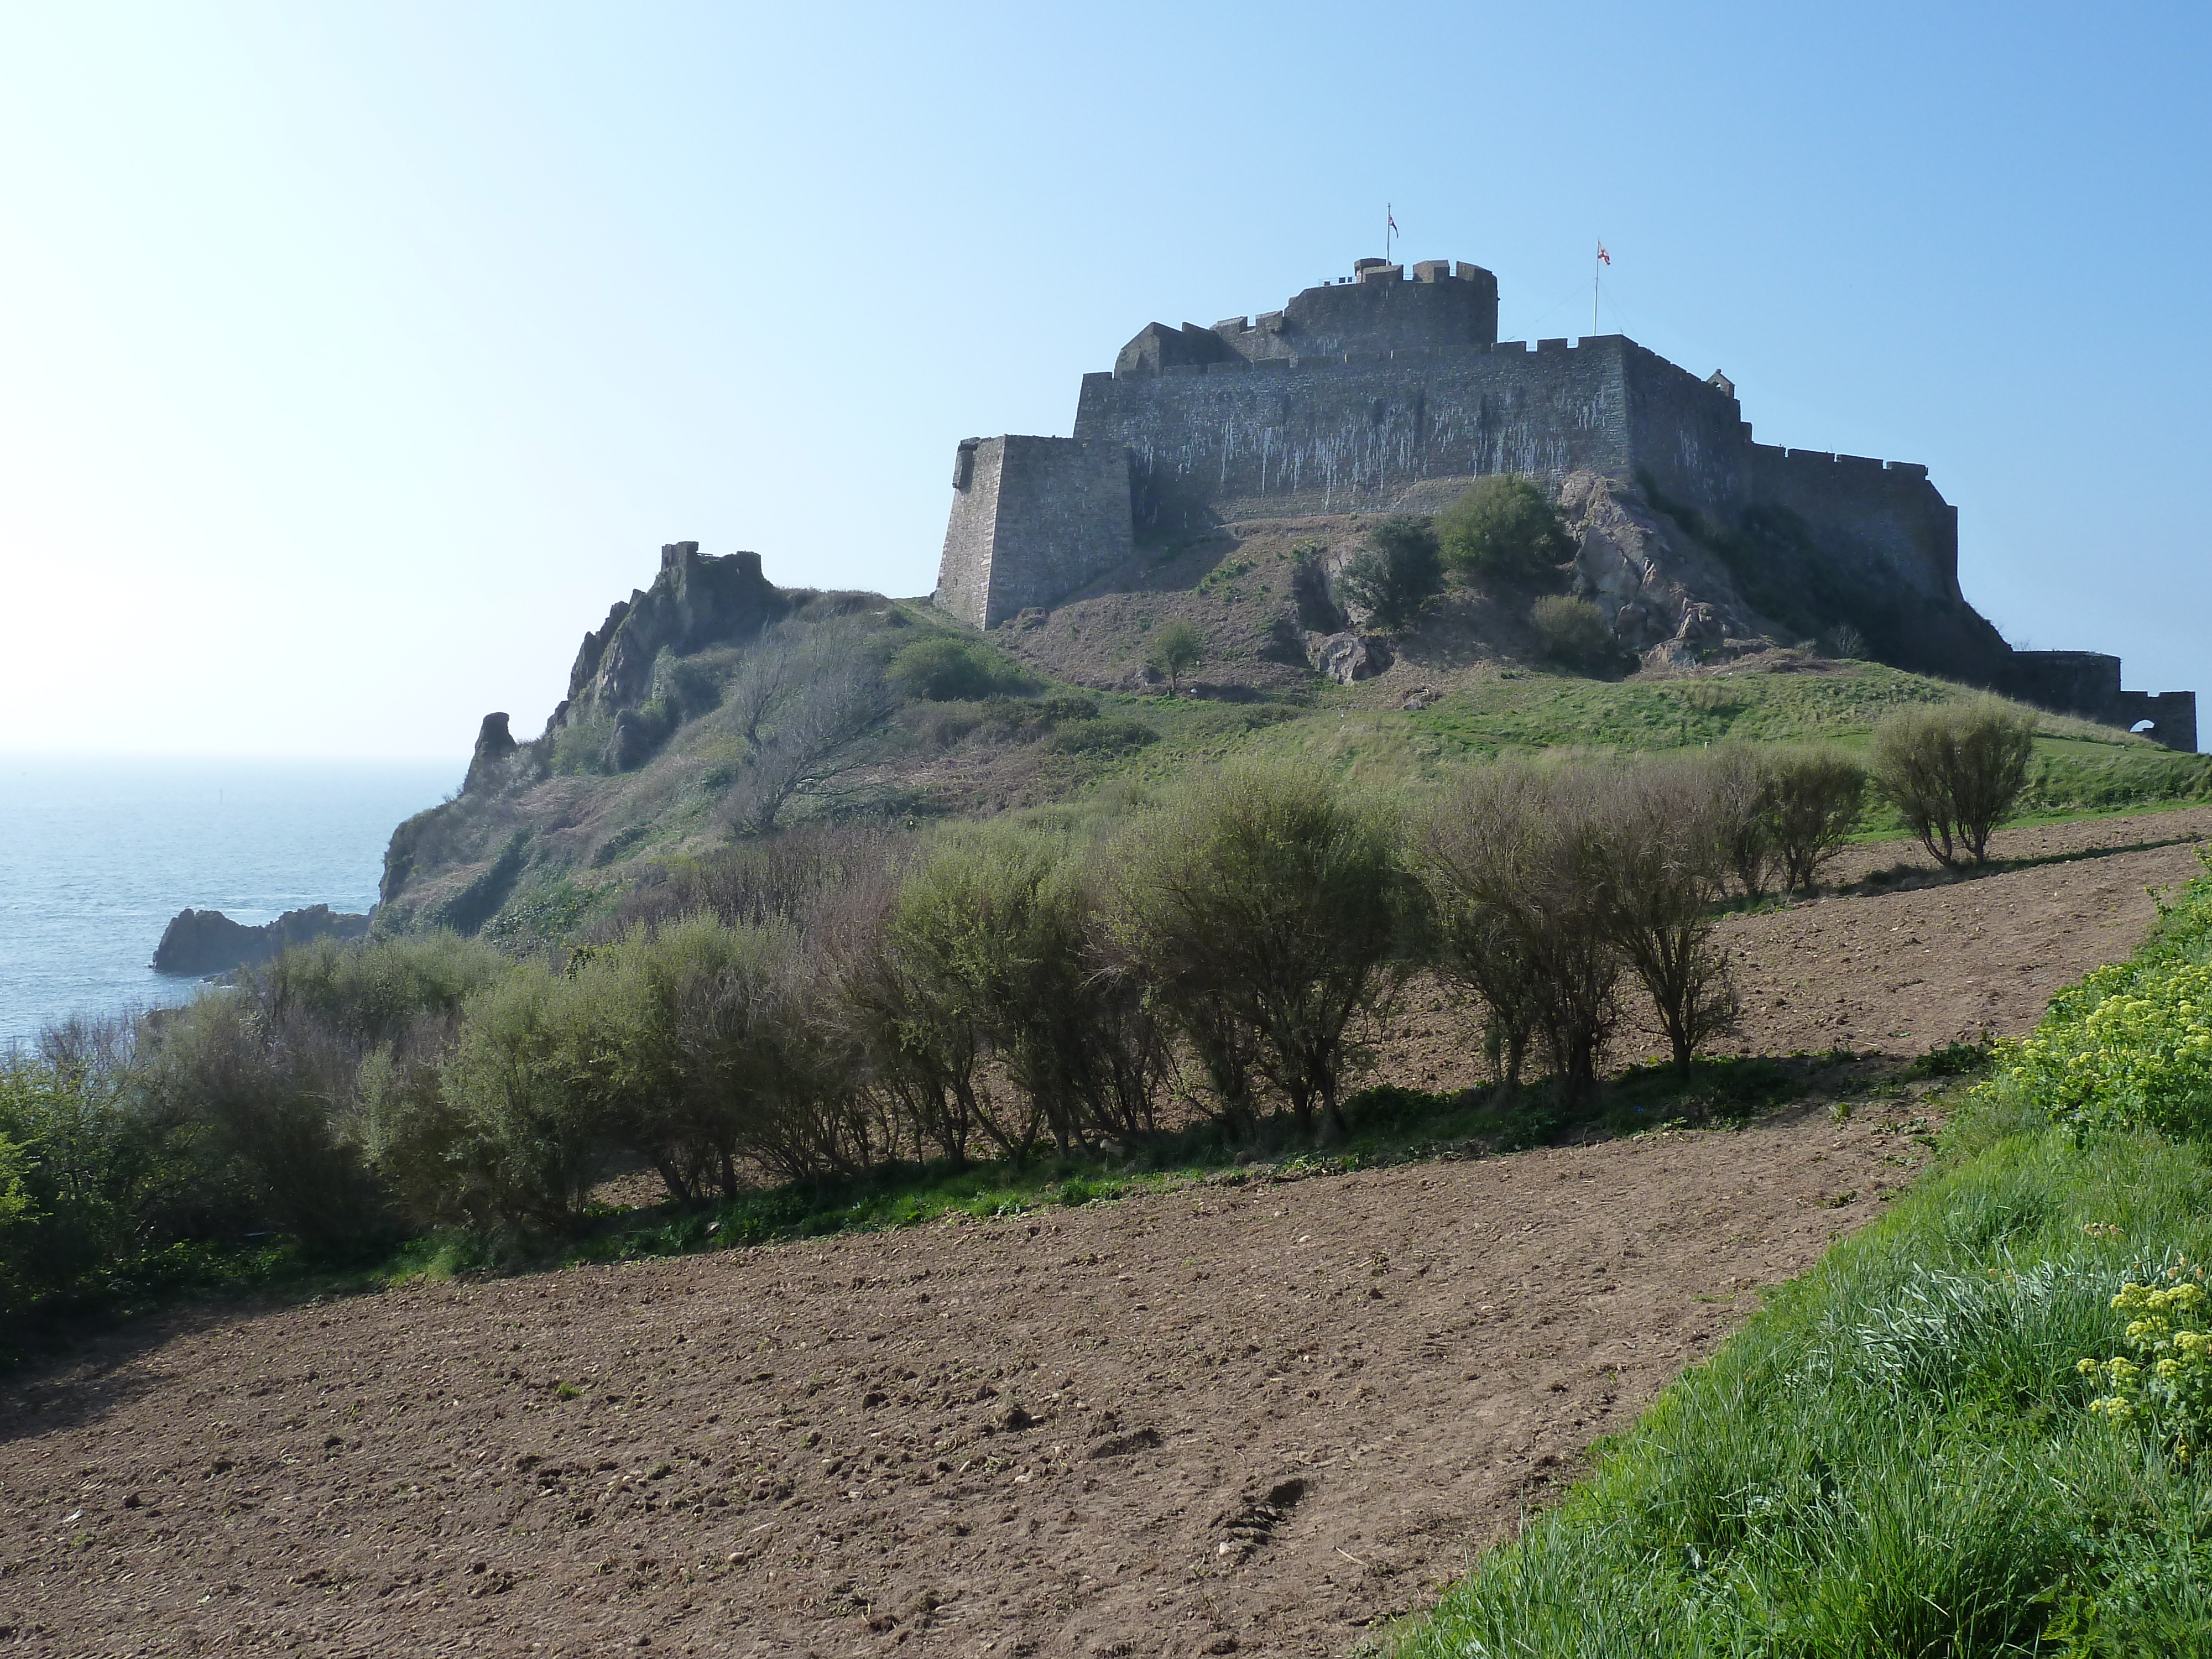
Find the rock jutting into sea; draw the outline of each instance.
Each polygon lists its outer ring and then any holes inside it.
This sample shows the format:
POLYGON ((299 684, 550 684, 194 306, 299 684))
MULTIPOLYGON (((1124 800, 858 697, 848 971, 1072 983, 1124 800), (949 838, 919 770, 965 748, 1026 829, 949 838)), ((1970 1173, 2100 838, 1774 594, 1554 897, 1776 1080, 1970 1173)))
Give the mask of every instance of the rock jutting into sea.
POLYGON ((273 922, 252 927, 234 921, 219 911, 184 909, 167 926, 150 964, 158 973, 196 976, 219 973, 264 961, 287 948, 324 938, 354 939, 366 935, 371 921, 368 915, 334 913, 327 904, 287 911, 273 922))

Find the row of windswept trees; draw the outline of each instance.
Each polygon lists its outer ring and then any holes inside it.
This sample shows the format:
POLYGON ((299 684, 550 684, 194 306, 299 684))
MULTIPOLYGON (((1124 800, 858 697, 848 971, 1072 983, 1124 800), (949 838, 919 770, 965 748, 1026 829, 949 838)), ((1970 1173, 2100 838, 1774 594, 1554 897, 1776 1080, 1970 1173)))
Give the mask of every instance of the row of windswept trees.
POLYGON ((1858 821, 1867 775, 1833 752, 1737 749, 1679 759, 1482 766, 1433 801, 1394 807, 1314 770, 1249 763, 1208 771, 1098 832, 1048 821, 947 826, 926 836, 854 826, 809 828, 699 860, 635 891, 592 940, 522 963, 447 933, 312 946, 139 1028, 54 1032, 39 1054, 0 1068, 0 1258, 17 1285, 58 1286, 160 1242, 268 1231, 322 1245, 447 1224, 572 1225, 611 1166, 642 1160, 681 1201, 727 1196, 752 1183, 857 1175, 896 1159, 947 1161, 1138 1142, 1200 1119, 1241 1140, 1272 1117, 1323 1141, 1342 1133, 1344 1091, 1381 1051, 1411 981, 1459 988, 1479 1006, 1484 1044, 1503 1084, 1516 1089, 1534 1060, 1568 1102, 1590 1091, 1630 991, 1639 993, 1680 1066, 1735 1019, 1736 997, 1716 926, 1730 899, 1808 883, 1858 821))

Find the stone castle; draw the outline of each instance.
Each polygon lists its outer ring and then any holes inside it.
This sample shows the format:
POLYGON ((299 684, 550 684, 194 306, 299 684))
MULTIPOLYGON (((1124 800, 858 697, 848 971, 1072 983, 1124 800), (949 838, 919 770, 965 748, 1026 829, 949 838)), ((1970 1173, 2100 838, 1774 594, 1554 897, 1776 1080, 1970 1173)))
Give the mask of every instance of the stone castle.
POLYGON ((1632 490, 1721 551, 1753 610, 1825 627, 1848 623, 1882 659, 2140 730, 2175 748, 2195 749, 2194 693, 2123 693, 2118 659, 2088 652, 2014 652, 1958 586, 1956 515, 1918 465, 1758 444, 1724 374, 1701 379, 1620 335, 1499 343, 1497 278, 1481 267, 1437 259, 1404 266, 1362 258, 1350 277, 1304 290, 1279 311, 1201 326, 1151 324, 1122 347, 1112 370, 1084 376, 1072 438, 1011 435, 962 441, 936 600, 956 616, 984 629, 1107 580, 1144 543, 1184 538, 1230 521, 1353 513, 1438 510, 1480 476, 1528 474, 1556 489, 1572 473, 1591 473, 1632 490))

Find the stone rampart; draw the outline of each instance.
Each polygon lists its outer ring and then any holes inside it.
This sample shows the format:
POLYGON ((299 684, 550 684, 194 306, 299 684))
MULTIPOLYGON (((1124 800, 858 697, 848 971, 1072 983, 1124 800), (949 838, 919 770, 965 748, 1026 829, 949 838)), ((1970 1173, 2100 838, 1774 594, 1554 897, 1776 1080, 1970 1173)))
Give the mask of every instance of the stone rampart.
POLYGON ((1086 374, 1074 426, 1078 438, 1127 446, 1139 534, 1170 532, 1230 519, 1392 508, 1416 485, 1447 486, 1501 471, 1558 478, 1580 468, 1626 477, 1632 464, 1620 337, 1605 336, 1571 348, 1566 341, 1400 351, 1364 356, 1226 362, 1146 373, 1086 374))
POLYGON ((2192 691, 2130 692, 2122 690, 2122 662, 2116 655, 2081 651, 2021 651, 2013 653, 1996 684, 2008 695, 2044 708, 2135 730, 2167 747, 2193 752, 2197 747, 2196 696, 2192 691))
POLYGON ((963 441, 956 453, 955 499, 941 561, 937 604, 977 627, 987 628, 1030 606, 1046 606, 1129 558, 1133 550, 1129 462, 1127 449, 1116 443, 1052 437, 1009 435, 963 441))

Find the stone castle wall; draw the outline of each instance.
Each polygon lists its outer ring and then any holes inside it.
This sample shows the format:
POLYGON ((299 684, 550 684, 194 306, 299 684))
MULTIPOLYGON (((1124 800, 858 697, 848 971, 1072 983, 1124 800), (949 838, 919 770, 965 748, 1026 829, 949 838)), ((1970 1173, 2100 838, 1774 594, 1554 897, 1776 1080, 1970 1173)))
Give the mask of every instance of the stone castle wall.
POLYGON ((1351 279, 1305 289, 1279 311, 1200 326, 1150 324, 1121 350, 1114 370, 1084 376, 1073 440, 1012 437, 963 442, 939 582, 939 604, 980 627, 1058 601, 1130 556, 1133 538, 1169 538, 1231 520, 1353 512, 1438 511, 1478 477, 1512 472, 1558 483, 1580 470, 1641 485, 1723 559, 1753 607, 1794 639, 1851 626, 1883 659, 2124 724, 2153 720, 2161 740, 2194 747, 2193 696, 2148 697, 2137 715, 2117 681, 2068 690, 2070 672, 2024 665, 1960 590, 1956 514, 1918 465, 1758 445, 1725 377, 1702 380, 1621 336, 1496 343, 1496 278, 1481 268, 1434 260, 1404 268, 1363 259, 1351 279))
POLYGON ((943 608, 981 629, 1034 606, 1046 606, 1128 559, 1133 550, 1127 453, 1120 445, 1053 437, 1007 435, 963 441, 956 455, 954 503, 941 560, 937 601, 943 608))
POLYGON ((1393 508, 1419 485, 1443 496, 1480 474, 1520 471, 1555 478, 1581 468, 1626 477, 1632 464, 1624 365, 1625 340, 1611 336, 1571 347, 1564 340, 1453 349, 1401 350, 1372 356, 1224 362, 1150 373, 1086 374, 1074 426, 1078 437, 1127 447, 1139 534, 1168 533, 1224 520, 1393 508))
POLYGON ((2013 653, 2002 682, 2003 690, 2024 701, 2112 725, 2142 729, 2143 734, 2170 748, 2194 752, 2197 747, 2197 714, 2194 692, 2133 693, 2122 690, 2122 659, 2105 653, 2075 651, 2022 651, 2013 653))

